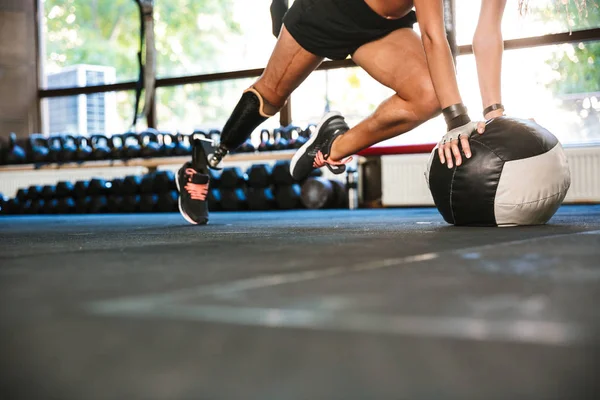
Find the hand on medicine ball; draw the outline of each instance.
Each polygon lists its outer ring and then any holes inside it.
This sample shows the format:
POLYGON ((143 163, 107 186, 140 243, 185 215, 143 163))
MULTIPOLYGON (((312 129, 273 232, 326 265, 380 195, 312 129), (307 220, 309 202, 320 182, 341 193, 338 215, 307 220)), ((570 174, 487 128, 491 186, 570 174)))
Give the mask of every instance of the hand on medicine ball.
POLYGON ((463 152, 467 158, 471 158, 471 152, 468 139, 472 131, 476 131, 481 135, 485 129, 485 123, 481 122, 469 122, 466 124, 451 130, 443 137, 438 146, 438 152, 441 164, 447 163, 448 169, 453 168, 454 165, 453 156, 457 167, 462 164, 462 158, 459 146, 459 139, 463 152))

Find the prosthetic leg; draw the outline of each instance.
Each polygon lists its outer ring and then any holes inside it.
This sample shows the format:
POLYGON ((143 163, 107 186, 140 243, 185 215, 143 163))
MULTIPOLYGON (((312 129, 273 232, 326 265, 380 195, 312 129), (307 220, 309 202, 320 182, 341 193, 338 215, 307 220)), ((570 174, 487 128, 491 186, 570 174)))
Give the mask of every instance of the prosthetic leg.
POLYGON ((264 113, 264 100, 258 91, 252 87, 245 91, 222 130, 220 143, 218 147, 211 149, 204 149, 208 156, 208 163, 211 168, 218 169, 221 161, 229 152, 235 149, 245 142, 257 126, 272 116, 264 113))

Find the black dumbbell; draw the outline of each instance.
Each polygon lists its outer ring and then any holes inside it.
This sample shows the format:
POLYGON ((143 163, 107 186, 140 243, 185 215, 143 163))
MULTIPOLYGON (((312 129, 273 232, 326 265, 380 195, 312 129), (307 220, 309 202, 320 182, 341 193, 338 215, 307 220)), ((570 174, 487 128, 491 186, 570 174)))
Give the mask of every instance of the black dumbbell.
POLYGON ((74 186, 71 182, 65 181, 61 181, 57 183, 55 193, 56 193, 56 197, 60 198, 65 197, 70 197, 74 196, 74 186))
POLYGON ((99 196, 90 196, 90 200, 88 200, 89 204, 88 209, 88 213, 93 214, 101 214, 107 212, 108 201, 106 196, 101 195, 99 196))
POLYGON ((118 213, 122 211, 123 200, 123 196, 114 194, 107 197, 107 212, 110 213, 118 213))
POLYGON ((24 203, 17 198, 14 198, 7 201, 7 210, 9 214, 14 215, 19 215, 24 213, 24 206, 23 208, 24 203))
POLYGON ((123 180, 123 185, 121 191, 122 195, 135 195, 140 193, 140 186, 142 181, 142 177, 131 175, 127 175, 123 180))
POLYGON ((173 155, 177 156, 190 155, 192 154, 192 148, 190 138, 190 136, 180 133, 176 134, 176 144, 173 155))
POLYGON ((109 144, 109 139, 103 135, 98 134, 90 136, 89 142, 92 151, 91 155, 91 159, 96 160, 105 160, 111 158, 111 150, 109 144))
POLYGON ((139 208, 141 213, 151 213, 156 211, 156 207, 158 200, 158 195, 150 193, 149 194, 145 194, 141 195, 140 204, 139 208))
POLYGON ((30 199, 26 200, 23 206, 24 214, 31 215, 43 214, 43 209, 45 204, 44 200, 40 199, 30 199))
POLYGON ((276 208, 276 204, 275 197, 271 189, 267 187, 261 188, 249 188, 247 192, 248 206, 249 210, 270 210, 276 208))
POLYGON ((31 134, 28 139, 27 146, 27 151, 28 161, 32 163, 43 163, 48 162, 48 154, 49 154, 47 138, 40 134, 31 134))
POLYGON ((152 128, 148 128, 139 135, 139 142, 141 147, 140 152, 140 156, 144 158, 149 158, 158 157, 162 156, 162 146, 159 140, 159 132, 152 128))
POLYGON ((52 199, 56 197, 57 197, 56 192, 56 187, 52 185, 44 185, 42 189, 41 194, 41 198, 46 199, 44 200, 52 199))
POLYGON ((140 182, 139 190, 141 194, 147 194, 154 193, 154 181, 156 174, 154 173, 149 173, 144 175, 141 179, 141 184, 140 182))
POLYGON ((43 198, 42 197, 43 186, 37 185, 31 185, 27 190, 27 199, 34 200, 43 198))
POLYGON ((140 202, 141 200, 140 195, 125 195, 124 197, 123 195, 123 200, 121 206, 121 212, 126 213, 135 213, 139 211, 140 202))
POLYGON ((272 172, 272 177, 273 183, 277 186, 286 186, 291 185, 297 182, 293 178, 290 173, 290 160, 280 160, 274 164, 272 172))
POLYGON ((215 189, 219 188, 220 186, 221 171, 209 168, 208 170, 209 180, 209 187, 215 189))
POLYGON ((124 179, 122 178, 115 178, 111 180, 111 187, 110 191, 111 195, 123 195, 124 179))
POLYGON ((302 202, 306 208, 312 209, 335 208, 343 208, 347 203, 347 196, 344 184, 338 181, 330 180, 320 177, 311 177, 306 180, 302 186, 302 195, 301 193, 302 202))
POLYGON ((241 188, 232 189, 228 188, 221 188, 220 191, 221 199, 220 203, 222 210, 227 211, 236 211, 247 210, 248 206, 248 201, 246 191, 245 189, 241 188))
POLYGON ((58 199, 49 199, 44 201, 44 203, 41 208, 41 213, 46 214, 57 214, 58 212, 58 199))
POLYGON ((16 199, 23 204, 28 198, 28 189, 23 189, 23 188, 18 190, 15 196, 16 199))
POLYGON ((168 170, 161 171, 156 171, 153 182, 153 193, 160 193, 169 192, 173 190, 176 190, 175 175, 172 171, 168 170))
POLYGON ((207 194, 207 199, 209 211, 220 211, 222 210, 221 203, 221 197, 220 190, 218 189, 209 189, 208 196, 207 194))
POLYGON ((5 215, 9 214, 8 205, 9 199, 3 196, 5 195, 0 194, 0 215, 5 215))
POLYGON ((74 198, 75 202, 75 208, 74 213, 79 214, 84 214, 88 213, 89 208, 91 200, 91 197, 88 197, 84 196, 82 197, 78 197, 74 198))
POLYGON ((220 178, 220 188, 228 189, 241 188, 245 186, 247 181, 247 175, 238 167, 228 167, 223 169, 220 178))
POLYGON ((92 178, 89 182, 88 188, 87 189, 87 193, 91 196, 97 196, 106 195, 110 194, 112 186, 111 182, 100 178, 92 178))
POLYGON ((276 199, 277 208, 284 210, 287 210, 301 208, 301 188, 299 184, 294 184, 290 185, 276 186, 275 201, 276 199))
POLYGON ((254 188, 266 188, 272 184, 272 167, 267 164, 253 164, 247 171, 248 182, 248 186, 254 188))
POLYGON ((160 151, 160 155, 164 157, 168 157, 177 155, 176 152, 176 145, 177 143, 176 136, 168 132, 161 132, 158 136, 159 142, 161 146, 160 151))
POLYGON ((176 190, 170 190, 172 191, 163 192, 158 195, 158 200, 156 206, 156 212, 173 212, 177 211, 178 207, 178 194, 176 190))
POLYGON ((75 212, 76 206, 74 199, 70 197, 66 197, 58 199, 54 199, 51 201, 56 201, 55 209, 57 214, 71 214, 75 212))
POLYGON ((18 144, 17 137, 15 133, 11 132, 9 136, 9 141, 8 145, 4 151, 3 161, 7 164, 21 164, 27 161, 26 151, 18 144))
POLYGON ((73 193, 73 197, 78 198, 83 198, 87 196, 88 194, 89 181, 78 181, 74 184, 73 193))

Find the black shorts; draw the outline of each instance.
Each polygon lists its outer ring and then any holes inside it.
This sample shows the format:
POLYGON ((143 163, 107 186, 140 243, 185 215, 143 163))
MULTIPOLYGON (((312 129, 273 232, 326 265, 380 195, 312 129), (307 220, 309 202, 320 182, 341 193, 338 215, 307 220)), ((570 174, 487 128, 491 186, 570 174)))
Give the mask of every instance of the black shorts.
POLYGON ((352 54, 360 47, 365 44, 376 40, 398 29, 405 28, 411 28, 416 21, 416 15, 414 11, 399 19, 387 19, 377 14, 362 0, 296 0, 284 17, 283 21, 285 26, 295 40, 306 50, 316 55, 335 60, 341 60, 352 54))

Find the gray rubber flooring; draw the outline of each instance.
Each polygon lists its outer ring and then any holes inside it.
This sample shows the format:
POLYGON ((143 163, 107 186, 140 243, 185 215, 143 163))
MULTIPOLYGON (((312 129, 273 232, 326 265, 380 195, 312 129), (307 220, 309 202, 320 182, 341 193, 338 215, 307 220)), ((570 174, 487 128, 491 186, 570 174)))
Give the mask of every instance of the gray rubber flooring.
POLYGON ((414 399, 565 399, 598 398, 598 367, 600 350, 600 206, 562 207, 547 226, 515 228, 457 228, 446 225, 434 209, 403 209, 275 212, 269 213, 214 213, 209 226, 188 226, 178 214, 0 218, 0 399, 414 399))

